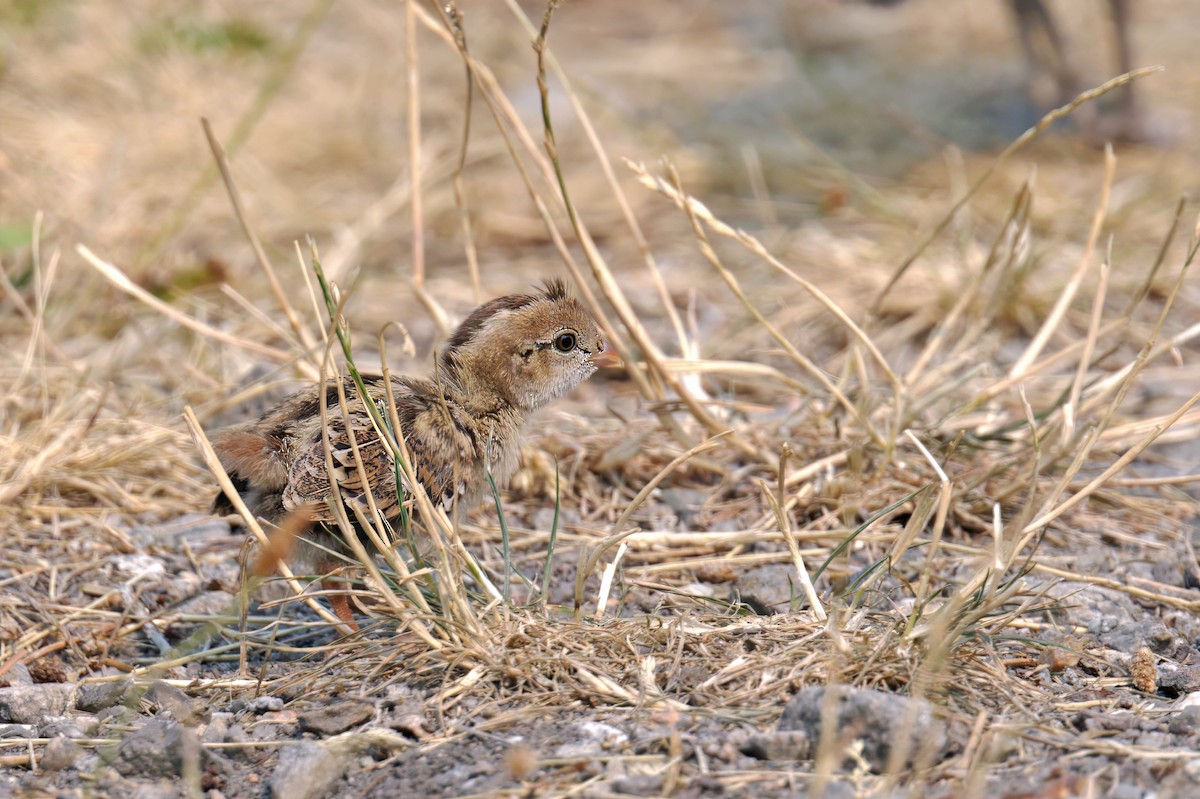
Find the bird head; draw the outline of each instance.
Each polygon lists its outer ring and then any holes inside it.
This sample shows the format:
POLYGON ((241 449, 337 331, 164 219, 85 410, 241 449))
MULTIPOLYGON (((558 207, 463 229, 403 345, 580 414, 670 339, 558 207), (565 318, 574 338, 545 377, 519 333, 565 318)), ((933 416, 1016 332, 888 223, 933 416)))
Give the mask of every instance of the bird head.
POLYGON ((602 365, 619 365, 620 361, 607 346, 599 325, 591 313, 578 301, 568 295, 562 281, 550 280, 540 294, 502 296, 476 308, 453 334, 442 357, 442 368, 454 378, 467 397, 497 397, 522 410, 532 411, 571 391, 602 365))

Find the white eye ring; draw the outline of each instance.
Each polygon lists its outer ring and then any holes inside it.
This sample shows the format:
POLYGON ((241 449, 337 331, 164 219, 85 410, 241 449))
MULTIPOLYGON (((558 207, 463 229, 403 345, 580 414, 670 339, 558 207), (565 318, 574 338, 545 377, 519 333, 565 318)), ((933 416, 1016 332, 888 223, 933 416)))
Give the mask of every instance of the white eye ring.
POLYGON ((555 338, 553 344, 556 350, 563 353, 567 353, 575 349, 578 345, 578 336, 572 331, 565 331, 558 334, 555 338))

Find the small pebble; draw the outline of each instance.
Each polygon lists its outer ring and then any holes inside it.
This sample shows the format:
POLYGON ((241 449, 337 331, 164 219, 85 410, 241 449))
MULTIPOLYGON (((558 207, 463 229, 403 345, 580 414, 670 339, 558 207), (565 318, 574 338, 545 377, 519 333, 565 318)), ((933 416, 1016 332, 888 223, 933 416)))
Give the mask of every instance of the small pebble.
POLYGON ((259 696, 247 702, 245 706, 251 713, 260 714, 282 710, 285 704, 283 698, 272 696, 259 696))

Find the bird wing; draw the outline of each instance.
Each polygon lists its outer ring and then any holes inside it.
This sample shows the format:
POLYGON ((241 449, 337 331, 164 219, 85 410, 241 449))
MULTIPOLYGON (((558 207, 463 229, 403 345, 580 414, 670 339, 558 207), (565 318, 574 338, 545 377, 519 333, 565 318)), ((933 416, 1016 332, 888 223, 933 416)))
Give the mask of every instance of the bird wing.
MULTIPOLYGON (((368 492, 383 517, 391 518, 400 512, 401 498, 397 495, 395 465, 390 451, 377 432, 366 408, 354 389, 353 383, 347 380, 347 406, 344 414, 334 393, 329 398, 326 417, 333 478, 343 501, 369 512, 368 492)), ((327 503, 332 491, 319 408, 300 422, 290 441, 291 453, 287 485, 283 493, 283 508, 290 510, 303 505, 313 505, 315 521, 334 521, 327 503)))
POLYGON ((466 504, 471 504, 482 478, 481 452, 470 416, 458 402, 444 396, 431 381, 397 377, 393 382, 399 419, 406 449, 410 457, 416 478, 423 486, 431 500, 449 510, 452 506, 456 495, 466 504))
POLYGON ((461 410, 444 404, 435 392, 410 394, 411 401, 402 418, 406 446, 411 456, 417 479, 425 488, 432 501, 450 509, 457 494, 462 501, 469 503, 473 501, 471 487, 480 471, 480 460, 471 428, 463 423, 461 410))
MULTIPOLYGON (((434 502, 450 508, 455 496, 472 503, 482 482, 481 453, 467 415, 455 405, 447 403, 431 382, 406 378, 392 378, 392 391, 400 427, 416 476, 434 502)), ((333 472, 342 500, 369 512, 368 491, 379 511, 388 519, 399 514, 408 493, 403 488, 397 492, 397 470, 391 451, 378 435, 368 413, 351 381, 346 382, 346 413, 342 412, 335 391, 327 391, 327 427, 333 472)), ((313 407, 288 438, 290 451, 287 485, 283 492, 283 506, 287 511, 308 503, 315 507, 315 520, 333 521, 328 505, 331 488, 322 434, 319 407, 313 407)), ((368 398, 376 404, 384 418, 388 418, 386 385, 380 380, 367 382, 368 398)))

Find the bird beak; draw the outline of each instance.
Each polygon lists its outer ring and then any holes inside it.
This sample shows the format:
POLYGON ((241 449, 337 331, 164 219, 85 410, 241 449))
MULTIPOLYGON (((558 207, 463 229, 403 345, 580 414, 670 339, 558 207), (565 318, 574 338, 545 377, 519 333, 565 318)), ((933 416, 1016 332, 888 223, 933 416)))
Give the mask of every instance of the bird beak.
POLYGON ((606 347, 591 357, 593 365, 599 367, 624 367, 624 362, 615 351, 606 347))

